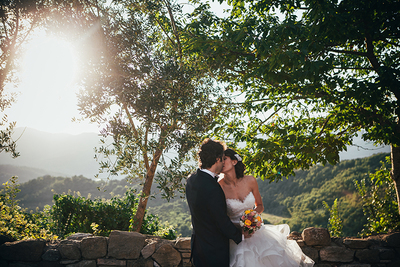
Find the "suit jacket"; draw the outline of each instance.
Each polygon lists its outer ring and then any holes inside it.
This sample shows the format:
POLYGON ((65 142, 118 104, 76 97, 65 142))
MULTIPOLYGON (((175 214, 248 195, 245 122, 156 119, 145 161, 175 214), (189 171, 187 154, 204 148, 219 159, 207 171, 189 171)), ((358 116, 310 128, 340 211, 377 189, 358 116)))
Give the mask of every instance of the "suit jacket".
POLYGON ((188 178, 186 186, 186 197, 191 213, 193 230, 191 242, 191 250, 193 263, 197 267, 206 267, 210 266, 221 267, 229 267, 229 239, 234 240, 238 245, 242 240, 242 235, 241 230, 236 227, 231 221, 227 214, 227 209, 225 196, 223 190, 214 178, 210 175, 198 169, 197 172, 193 174, 188 178))

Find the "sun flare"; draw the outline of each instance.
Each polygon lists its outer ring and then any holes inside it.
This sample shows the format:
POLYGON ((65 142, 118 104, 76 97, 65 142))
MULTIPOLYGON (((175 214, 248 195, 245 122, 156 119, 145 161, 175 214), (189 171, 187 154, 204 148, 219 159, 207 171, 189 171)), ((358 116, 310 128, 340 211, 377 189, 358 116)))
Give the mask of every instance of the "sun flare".
POLYGON ((51 132, 75 132, 80 131, 85 128, 92 129, 94 126, 87 126, 71 121, 73 117, 79 117, 79 112, 77 108, 77 96, 78 86, 76 83, 76 79, 78 68, 78 60, 76 48, 72 43, 64 39, 52 37, 47 37, 45 33, 38 33, 32 41, 26 44, 25 52, 20 61, 20 71, 18 75, 19 84, 13 88, 9 87, 9 92, 17 94, 16 101, 7 112, 10 120, 17 122, 17 127, 30 127, 51 132))
POLYGON ((23 83, 28 86, 34 88, 39 88, 46 91, 50 94, 71 86, 74 80, 76 72, 76 59, 72 45, 66 41, 55 38, 38 38, 30 44, 30 46, 25 55, 22 67, 23 73, 23 83))

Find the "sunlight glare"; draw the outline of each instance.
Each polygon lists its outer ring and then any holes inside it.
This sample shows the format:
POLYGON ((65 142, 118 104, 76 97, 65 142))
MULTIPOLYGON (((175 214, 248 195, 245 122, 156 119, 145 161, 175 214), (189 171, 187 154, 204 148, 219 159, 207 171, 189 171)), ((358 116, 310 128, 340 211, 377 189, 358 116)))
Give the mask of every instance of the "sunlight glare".
POLYGON ((79 117, 79 113, 77 107, 77 95, 78 87, 76 83, 78 67, 78 59, 73 44, 65 40, 52 37, 47 37, 45 33, 38 33, 30 43, 27 43, 26 50, 21 62, 21 71, 19 75, 20 84, 13 90, 17 95, 16 101, 7 112, 10 121, 17 121, 17 127, 29 127, 40 130, 50 132, 59 132, 78 133, 84 131, 97 131, 97 127, 94 125, 76 123, 71 121, 73 117, 79 117))
POLYGON ((23 71, 23 82, 33 88, 40 88, 47 91, 46 93, 52 93, 46 90, 53 90, 57 91, 61 89, 66 89, 66 87, 71 86, 74 80, 76 69, 75 57, 73 52, 72 45, 65 41, 54 38, 41 38, 35 40, 27 51, 25 57, 22 67, 23 71))

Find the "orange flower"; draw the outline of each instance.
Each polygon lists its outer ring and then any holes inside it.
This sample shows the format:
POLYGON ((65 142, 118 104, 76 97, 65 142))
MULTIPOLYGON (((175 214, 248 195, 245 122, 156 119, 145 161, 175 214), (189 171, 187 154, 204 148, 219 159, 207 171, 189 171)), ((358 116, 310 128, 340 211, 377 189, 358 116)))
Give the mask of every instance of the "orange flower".
POLYGON ((250 226, 252 222, 249 220, 245 220, 244 224, 245 222, 245 226, 246 225, 250 226))

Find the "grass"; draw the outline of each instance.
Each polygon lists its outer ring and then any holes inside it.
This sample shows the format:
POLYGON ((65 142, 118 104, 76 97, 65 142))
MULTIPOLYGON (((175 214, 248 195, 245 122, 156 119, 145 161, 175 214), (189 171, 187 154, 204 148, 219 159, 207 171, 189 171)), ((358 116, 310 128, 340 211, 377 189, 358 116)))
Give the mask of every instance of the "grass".
POLYGON ((283 220, 288 218, 286 217, 284 217, 271 214, 266 213, 262 213, 261 216, 264 219, 262 220, 267 220, 269 223, 274 225, 283 223, 283 220))

